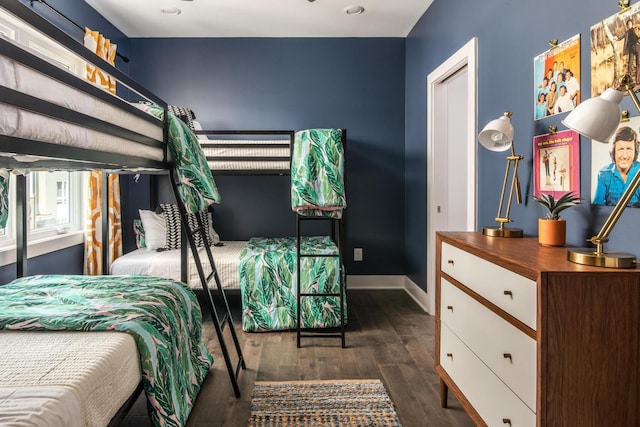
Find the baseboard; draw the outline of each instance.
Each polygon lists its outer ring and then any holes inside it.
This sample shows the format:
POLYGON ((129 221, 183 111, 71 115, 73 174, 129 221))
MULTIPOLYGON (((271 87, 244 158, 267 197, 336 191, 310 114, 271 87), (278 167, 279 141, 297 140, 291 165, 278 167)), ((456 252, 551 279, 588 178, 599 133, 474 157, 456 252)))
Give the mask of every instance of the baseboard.
POLYGON ((347 288, 356 290, 361 289, 377 290, 384 289, 402 289, 427 313, 428 297, 426 292, 406 276, 402 275, 347 275, 347 288))

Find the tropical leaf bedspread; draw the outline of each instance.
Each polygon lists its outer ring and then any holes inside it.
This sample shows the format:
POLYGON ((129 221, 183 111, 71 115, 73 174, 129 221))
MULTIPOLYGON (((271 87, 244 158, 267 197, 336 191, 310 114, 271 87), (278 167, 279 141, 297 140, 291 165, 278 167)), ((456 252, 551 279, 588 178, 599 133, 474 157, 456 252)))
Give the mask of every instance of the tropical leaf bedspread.
POLYGON ((192 291, 179 282, 148 276, 66 276, 48 275, 22 278, 0 287, 0 329, 13 330, 70 330, 93 331, 121 331, 131 334, 135 339, 140 356, 144 389, 149 403, 151 418, 155 426, 183 426, 186 422, 202 383, 213 361, 202 340, 202 316, 198 302, 192 291))
POLYGON ((309 216, 322 216, 336 218, 341 218, 343 209, 346 208, 346 197, 344 183, 344 150, 342 142, 342 132, 337 129, 312 129, 296 132, 291 163, 291 197, 292 209, 300 215, 309 216))
MULTIPOLYGON (((243 312, 242 319, 243 330, 252 332, 295 329, 297 325, 297 267, 296 238, 252 238, 241 252, 239 266, 243 312)), ((304 257, 301 264, 301 283, 303 292, 331 293, 339 293, 340 262, 338 257, 328 257, 308 258, 304 257)), ((338 297, 306 297, 302 299, 301 319, 303 328, 319 328, 340 326, 340 302, 338 297)), ((329 236, 316 237, 302 237, 301 253, 306 254, 338 254, 338 249, 329 236)), ((345 320, 346 318, 346 298, 345 300, 345 320)))

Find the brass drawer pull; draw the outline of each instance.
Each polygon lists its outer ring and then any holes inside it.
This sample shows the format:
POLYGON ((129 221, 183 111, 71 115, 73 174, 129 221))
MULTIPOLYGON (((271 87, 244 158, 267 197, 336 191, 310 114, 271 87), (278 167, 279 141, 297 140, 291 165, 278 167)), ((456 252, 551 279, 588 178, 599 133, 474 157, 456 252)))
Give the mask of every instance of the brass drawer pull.
POLYGON ((511 425, 511 420, 508 418, 503 418, 502 420, 503 424, 507 424, 511 425))
POLYGON ((504 295, 511 296, 512 298, 513 294, 512 291, 508 290, 505 290, 504 293, 504 295))
POLYGON ((453 354, 451 353, 446 353, 446 356, 450 358, 453 358, 453 354))
POLYGON ((512 361, 512 357, 511 353, 503 353, 503 357, 506 359, 510 359, 508 360, 512 361))
POLYGON ((454 260, 448 260, 447 262, 453 266, 454 264, 454 260))
POLYGON ((453 311, 453 306, 449 305, 448 304, 447 309, 453 311))

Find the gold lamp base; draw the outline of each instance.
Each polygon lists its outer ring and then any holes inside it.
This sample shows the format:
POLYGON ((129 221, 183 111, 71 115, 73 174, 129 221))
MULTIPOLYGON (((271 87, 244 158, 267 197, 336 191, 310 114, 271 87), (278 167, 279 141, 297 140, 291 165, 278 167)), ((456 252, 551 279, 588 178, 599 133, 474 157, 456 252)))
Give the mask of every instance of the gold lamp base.
POLYGON ((518 228, 494 227, 483 227, 483 235, 493 237, 503 237, 512 238, 523 237, 523 230, 518 228))
POLYGON ((578 264, 601 267, 616 268, 636 268, 636 259, 635 255, 629 253, 610 251, 602 252, 598 253, 596 250, 589 248, 579 248, 577 249, 572 249, 568 251, 568 260, 578 264))

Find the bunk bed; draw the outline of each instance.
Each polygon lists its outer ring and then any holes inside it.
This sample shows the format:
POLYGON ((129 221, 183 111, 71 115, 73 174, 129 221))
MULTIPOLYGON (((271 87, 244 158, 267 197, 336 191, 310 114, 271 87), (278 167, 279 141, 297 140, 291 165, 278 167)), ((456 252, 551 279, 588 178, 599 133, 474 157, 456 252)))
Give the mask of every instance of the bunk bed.
MULTIPOLYGON (((285 238, 254 237, 247 241, 223 242, 223 246, 211 247, 223 287, 227 289, 240 290, 243 310, 242 327, 245 332, 257 332, 279 330, 297 330, 299 347, 302 330, 314 330, 308 336, 340 336, 344 348, 344 329, 346 321, 346 294, 343 249, 346 245, 344 209, 344 149, 346 142, 346 129, 300 131, 276 130, 202 130, 190 109, 182 107, 183 113, 181 117, 196 133, 214 175, 254 176, 259 175, 292 175, 292 159, 299 164, 306 164, 312 157, 308 147, 301 150, 297 158, 293 157, 296 147, 302 147, 302 140, 311 135, 325 135, 323 143, 334 142, 333 150, 327 158, 315 159, 318 167, 312 170, 322 170, 324 165, 335 163, 336 168, 331 171, 334 181, 323 175, 321 181, 335 183, 343 199, 334 210, 339 215, 324 215, 316 209, 297 209, 297 236, 285 238), (302 224, 307 221, 330 222, 330 233, 322 236, 303 235, 302 224), (332 334, 319 332, 328 329, 332 334)), ((142 273, 176 278, 182 272, 183 280, 193 286, 198 286, 194 257, 179 262, 180 250, 161 247, 159 252, 146 248, 139 248, 119 258, 110 269, 113 274, 142 273)), ((136 226, 137 244, 141 246, 144 228, 140 229, 136 226)), ((308 168, 296 168, 296 176, 308 168)), ((304 197, 292 195, 298 204, 304 197)), ((318 183, 312 183, 310 187, 323 187, 318 183)))
MULTIPOLYGON (((60 409, 80 411, 72 415, 84 424, 101 426, 118 422, 143 388, 146 395, 151 418, 155 425, 184 425, 213 360, 203 342, 201 308, 193 292, 180 282, 149 276, 25 276, 27 239, 25 230, 28 222, 24 172, 42 170, 102 170, 116 172, 169 173, 191 249, 197 253, 194 235, 206 240, 199 218, 197 228, 187 226, 187 211, 197 211, 215 200, 215 182, 195 176, 205 165, 200 153, 188 146, 196 139, 168 110, 165 102, 104 61, 22 3, 14 0, 0 0, 0 14, 31 29, 71 53, 105 71, 119 82, 118 94, 127 96, 127 100, 104 91, 46 58, 42 52, 20 44, 0 34, 0 168, 17 172, 17 279, 0 287, 0 347, 4 351, 0 365, 0 415, 11 418, 10 408, 16 409, 17 422, 47 413, 55 419, 60 409), (86 358, 73 361, 63 354, 58 360, 45 353, 33 353, 34 348, 50 349, 54 347, 93 349, 96 360, 86 358), (85 391, 90 389, 98 401, 107 400, 108 407, 95 418, 89 410, 97 408, 85 391), (123 364, 114 355, 128 360, 126 369, 112 369, 123 364), (110 392, 121 383, 125 386, 117 397, 110 392), (68 377, 79 372, 88 373, 89 378, 68 377), (36 394, 45 388, 51 389, 50 395, 36 394), (45 366, 45 372, 39 375, 36 365, 45 366), (100 349, 96 342, 113 343, 100 349), (60 376, 48 384, 46 377, 55 378, 54 371, 60 376), (176 140, 187 142, 180 148, 175 145, 176 140), (132 368, 139 368, 138 375, 132 374, 132 368), (26 353, 39 357, 20 357, 26 353)), ((209 296, 206 304, 211 314, 236 396, 240 395, 237 383, 238 372, 245 367, 224 293, 219 285, 226 315, 220 319, 202 268, 198 266, 200 279, 209 296), (226 326, 231 330, 238 357, 238 364, 233 368, 221 330, 226 326)))
MULTIPOLYGON (((292 175, 292 183, 301 181, 300 173, 308 170, 304 165, 315 161, 314 174, 331 165, 332 180, 325 174, 320 178, 322 182, 311 183, 310 187, 320 188, 330 183, 340 187, 341 200, 335 208, 336 215, 325 215, 317 209, 291 208, 296 211, 296 237, 272 238, 256 237, 249 240, 241 250, 238 268, 243 311, 241 328, 248 332, 283 330, 296 330, 298 348, 302 337, 332 336, 340 337, 345 348, 346 300, 346 276, 343 257, 346 244, 345 187, 344 162, 347 137, 345 129, 323 129, 299 131, 279 131, 207 130, 195 129, 214 175, 292 175), (330 222, 330 233, 322 236, 303 235, 302 224, 307 221, 330 222), (311 134, 315 140, 314 144, 331 145, 332 149, 326 157, 314 159, 307 144, 311 134), (286 135, 285 141, 272 139, 272 135, 286 135)), ((298 204, 310 194, 292 193, 292 203, 298 204)))

